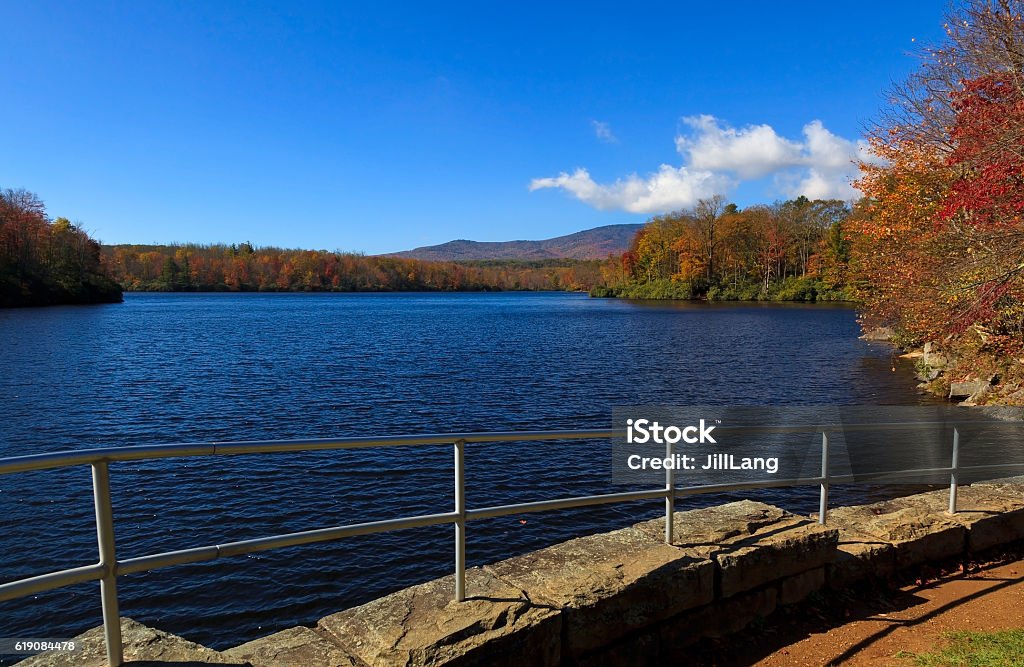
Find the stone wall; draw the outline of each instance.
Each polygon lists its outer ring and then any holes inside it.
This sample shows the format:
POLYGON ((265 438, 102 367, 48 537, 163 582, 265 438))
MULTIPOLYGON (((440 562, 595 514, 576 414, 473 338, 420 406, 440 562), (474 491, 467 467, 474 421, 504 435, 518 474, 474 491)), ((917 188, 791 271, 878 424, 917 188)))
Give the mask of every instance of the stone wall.
MULTIPOLYGON (((772 613, 778 606, 794 604, 821 589, 841 589, 864 579, 884 577, 906 567, 963 556, 1024 539, 1024 486, 1017 484, 978 484, 960 489, 958 514, 947 514, 948 491, 936 491, 863 506, 836 508, 829 513, 827 525, 759 502, 743 501, 675 514, 675 543, 664 544, 664 519, 643 522, 617 531, 579 538, 466 572, 468 601, 453 603, 454 581, 451 576, 424 583, 321 619, 315 628, 295 627, 218 653, 126 620, 126 660, 152 659, 155 648, 180 660, 181 646, 194 647, 196 661, 267 667, 470 665, 628 665, 681 658, 687 647, 702 638, 727 636, 772 613)), ((38 656, 25 665, 102 664, 102 633, 97 629, 83 635, 93 658, 62 662, 60 656, 38 656)))

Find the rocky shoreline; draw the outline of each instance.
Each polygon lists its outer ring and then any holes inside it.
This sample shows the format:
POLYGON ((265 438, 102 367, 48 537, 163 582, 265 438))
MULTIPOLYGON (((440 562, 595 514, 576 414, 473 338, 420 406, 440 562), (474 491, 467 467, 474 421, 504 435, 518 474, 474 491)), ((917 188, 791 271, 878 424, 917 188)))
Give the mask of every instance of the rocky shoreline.
MULTIPOLYGON (((866 341, 891 343, 901 351, 900 357, 915 362, 916 377, 919 381, 918 388, 924 392, 965 407, 986 406, 1024 406, 1024 359, 1000 358, 977 350, 960 350, 934 342, 926 342, 922 346, 904 347, 898 344, 895 332, 885 326, 866 331, 861 337, 866 341)), ((977 339, 978 347, 983 346, 986 341, 984 330, 976 329, 972 333, 977 339)))

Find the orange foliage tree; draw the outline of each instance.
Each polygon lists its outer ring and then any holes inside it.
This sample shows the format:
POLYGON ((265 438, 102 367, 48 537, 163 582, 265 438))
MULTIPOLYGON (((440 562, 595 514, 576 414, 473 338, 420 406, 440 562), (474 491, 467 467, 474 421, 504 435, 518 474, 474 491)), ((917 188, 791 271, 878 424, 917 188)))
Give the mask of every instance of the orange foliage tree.
POLYGON ((20 189, 0 189, 0 307, 70 303, 121 302, 121 291, 111 279, 100 257, 100 246, 79 227, 65 218, 50 219, 41 200, 33 193, 20 189))
POLYGON ((970 330, 995 349, 1009 353, 1024 350, 1024 227, 1021 217, 1024 207, 1024 27, 1021 0, 970 0, 946 19, 947 42, 937 48, 924 50, 922 68, 892 91, 893 105, 885 113, 869 140, 877 161, 862 165, 863 175, 857 185, 866 195, 851 224, 855 281, 867 323, 895 327, 908 342, 955 341, 970 330))

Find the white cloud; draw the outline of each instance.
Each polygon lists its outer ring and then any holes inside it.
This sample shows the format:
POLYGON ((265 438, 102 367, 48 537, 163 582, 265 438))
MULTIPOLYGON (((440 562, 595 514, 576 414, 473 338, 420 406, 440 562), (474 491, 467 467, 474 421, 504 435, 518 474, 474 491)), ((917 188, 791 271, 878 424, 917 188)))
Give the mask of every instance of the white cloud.
POLYGON ((783 168, 788 168, 798 164, 801 157, 801 147, 800 143, 781 138, 770 125, 749 126, 739 130, 727 126, 723 127, 715 117, 708 115, 682 118, 682 121, 694 131, 690 136, 678 135, 675 140, 677 151, 689 160, 690 167, 719 171, 731 171, 745 179, 759 178, 783 168))
POLYGON ((692 129, 692 134, 676 136, 676 148, 691 167, 732 173, 742 179, 754 179, 772 175, 778 192, 789 197, 855 199, 858 195, 851 183, 858 173, 857 160, 870 159, 865 142, 848 140, 832 133, 817 119, 803 126, 801 141, 781 137, 770 125, 751 125, 738 129, 723 124, 712 116, 704 115, 684 118, 683 123, 692 129))
POLYGON ((605 143, 616 143, 618 140, 611 130, 609 123, 603 121, 593 120, 591 122, 596 138, 605 143))
POLYGON ((792 198, 803 195, 810 199, 837 199, 852 200, 858 198, 859 194, 853 187, 848 180, 838 179, 831 175, 812 168, 801 176, 792 174, 778 176, 775 181, 779 191, 792 198))
MULTIPOLYGON (((715 194, 724 194, 742 182, 771 177, 771 183, 777 195, 788 197, 804 195, 812 199, 856 199, 858 194, 851 184, 858 172, 857 161, 875 161, 865 142, 848 140, 832 133, 817 119, 806 124, 799 139, 782 137, 768 124, 735 128, 710 115, 684 117, 681 122, 689 130, 676 136, 675 145, 684 163, 679 167, 663 164, 656 172, 642 178, 634 174, 609 184, 596 183, 586 169, 577 169, 573 174, 561 173, 558 177, 533 179, 530 191, 547 188, 561 188, 587 204, 600 209, 617 209, 640 213, 655 213, 692 206, 698 199, 715 194)), ((602 129, 612 136, 606 124, 593 121, 596 135, 601 138, 602 129)))
POLYGON ((636 213, 656 213, 692 206, 701 198, 711 196, 728 188, 728 179, 724 176, 707 171, 695 171, 682 167, 678 168, 663 164, 658 171, 643 178, 635 174, 606 185, 596 183, 586 169, 577 169, 571 175, 563 171, 558 177, 533 179, 529 186, 531 191, 548 188, 562 188, 585 203, 602 210, 618 209, 636 213))

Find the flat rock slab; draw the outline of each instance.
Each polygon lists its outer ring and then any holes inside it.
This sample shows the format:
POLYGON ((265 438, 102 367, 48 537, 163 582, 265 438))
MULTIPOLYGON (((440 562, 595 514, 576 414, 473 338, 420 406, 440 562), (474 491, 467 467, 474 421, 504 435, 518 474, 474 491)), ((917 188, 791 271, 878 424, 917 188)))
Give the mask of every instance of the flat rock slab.
MULTIPOLYGON (((184 639, 175 635, 148 627, 129 618, 121 618, 121 627, 125 664, 134 667, 168 665, 179 667, 210 664, 249 665, 246 661, 237 659, 184 639)), ((18 663, 22 667, 107 667, 106 651, 102 626, 90 630, 75 638, 82 643, 82 650, 74 653, 52 653, 33 656, 18 663)))
MULTIPOLYGON (((674 545, 694 554, 700 554, 713 560, 717 566, 719 595, 724 598, 788 577, 824 566, 835 558, 839 532, 836 528, 820 525, 808 518, 792 514, 776 507, 755 501, 744 500, 713 507, 674 513, 674 545)), ((651 535, 663 534, 664 520, 659 519, 637 524, 637 528, 651 535)))
POLYGON ((491 565, 484 568, 501 580, 524 591, 531 600, 562 610, 565 642, 568 652, 575 656, 604 645, 631 631, 648 626, 692 608, 711 603, 714 595, 714 566, 709 560, 666 544, 661 536, 655 538, 640 529, 628 528, 606 533, 578 538, 491 565))
POLYGON ((349 654, 336 643, 314 629, 298 626, 222 651, 225 655, 250 664, 254 667, 361 667, 363 663, 349 654))
MULTIPOLYGON (((1014 507, 1024 506, 1024 477, 1015 477, 975 483, 966 488, 971 490, 966 497, 969 503, 972 497, 971 493, 977 493, 983 498, 1005 503, 1014 507)), ((961 493, 959 497, 964 497, 961 493)))
POLYGON ((865 505, 837 508, 828 512, 828 523, 854 535, 867 536, 892 545, 894 552, 894 566, 899 569, 931 561, 936 561, 962 555, 966 547, 966 530, 963 525, 935 506, 934 501, 927 498, 928 493, 865 505))
POLYGON ((467 569, 467 601, 454 602, 454 577, 450 576, 401 590, 363 605, 325 617, 319 621, 319 627, 348 653, 371 667, 401 665, 407 667, 431 665, 498 665, 560 664, 561 616, 557 610, 531 600, 521 590, 501 581, 481 568, 467 569))
MULTIPOLYGON (((774 528, 784 527, 800 522, 807 523, 807 519, 793 515, 778 507, 754 501, 745 500, 699 509, 674 512, 674 545, 689 548, 706 547, 709 554, 726 545, 774 528)), ((665 520, 660 518, 640 523, 635 526, 653 537, 663 537, 665 520)))
MULTIPOLYGON (((979 553, 988 549, 1024 539, 1024 484, 1001 484, 979 483, 968 486, 959 486, 957 497, 957 512, 947 516, 951 520, 963 525, 967 532, 967 550, 972 553, 979 553)), ((949 489, 921 494, 917 496, 938 514, 948 512, 949 489)))

